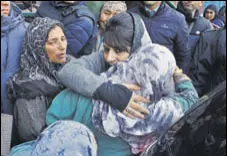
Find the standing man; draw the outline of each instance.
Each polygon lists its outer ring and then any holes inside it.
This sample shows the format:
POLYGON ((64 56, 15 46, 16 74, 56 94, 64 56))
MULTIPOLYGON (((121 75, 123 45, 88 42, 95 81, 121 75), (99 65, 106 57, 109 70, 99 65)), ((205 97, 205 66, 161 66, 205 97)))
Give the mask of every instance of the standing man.
POLYGON ((178 3, 177 7, 177 11, 178 11, 184 15, 186 19, 186 21, 189 27, 189 31, 190 35, 199 35, 204 32, 207 31, 212 30, 212 24, 207 20, 204 17, 200 16, 199 7, 201 5, 202 1, 182 1, 178 3))
POLYGON ((168 6, 165 2, 157 1, 141 1, 137 6, 129 10, 136 13, 140 15, 142 18, 145 24, 146 28, 153 43, 157 43, 166 46, 174 55, 177 62, 177 65, 187 73, 190 59, 190 54, 188 44, 188 29, 184 16, 168 6))
POLYGON ((207 20, 204 17, 200 16, 199 8, 201 5, 202 1, 182 1, 178 3, 177 7, 177 11, 178 11, 184 15, 189 28, 189 45, 191 57, 193 57, 195 49, 201 34, 206 31, 212 30, 213 28, 212 24, 207 20))

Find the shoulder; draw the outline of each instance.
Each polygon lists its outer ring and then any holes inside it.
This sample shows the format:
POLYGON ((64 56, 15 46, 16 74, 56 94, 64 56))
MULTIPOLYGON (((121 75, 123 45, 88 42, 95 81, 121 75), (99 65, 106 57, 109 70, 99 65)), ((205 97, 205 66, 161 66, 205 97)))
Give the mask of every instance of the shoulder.
POLYGON ((210 25, 211 24, 210 21, 201 16, 199 16, 196 20, 196 22, 206 25, 210 25))
POLYGON ((173 22, 181 26, 184 24, 185 24, 187 23, 182 21, 185 21, 185 16, 181 13, 174 9, 170 7, 165 3, 164 6, 165 4, 165 16, 166 16, 173 22))

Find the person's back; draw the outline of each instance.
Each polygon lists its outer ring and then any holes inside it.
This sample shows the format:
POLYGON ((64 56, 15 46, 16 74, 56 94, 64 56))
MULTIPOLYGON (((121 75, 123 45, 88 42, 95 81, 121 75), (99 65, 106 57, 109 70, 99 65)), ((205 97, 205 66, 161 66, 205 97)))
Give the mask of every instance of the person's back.
POLYGON ((8 5, 12 5, 8 7, 10 7, 10 11, 8 16, 3 16, 1 10, 1 105, 3 109, 1 112, 9 114, 12 114, 13 110, 12 109, 12 105, 7 96, 6 82, 19 68, 20 51, 26 28, 26 22, 25 24, 24 19, 21 15, 21 10, 13 3, 8 1, 4 2, 1 1, 1 5, 3 5, 8 2, 7 6, 8 5))
POLYGON ((150 37, 151 38, 153 43, 156 43, 167 47, 174 55, 176 59, 177 65, 181 68, 186 72, 188 71, 187 67, 189 63, 190 57, 188 43, 188 28, 184 18, 184 16, 168 6, 165 2, 161 2, 160 6, 159 6, 158 10, 154 11, 151 11, 145 4, 145 2, 141 2, 139 3, 141 4, 134 8, 133 8, 129 10, 140 15, 144 22, 150 37))
POLYGON ((97 30, 95 17, 94 16, 85 5, 84 2, 68 1, 70 2, 50 1, 45 1, 47 2, 42 2, 36 13, 36 16, 43 17, 48 17, 59 21, 63 23, 64 26, 67 39, 68 42, 67 53, 72 55, 76 57, 79 57, 83 55, 87 55, 91 53, 95 49, 97 30))
POLYGON ((193 83, 198 92, 199 95, 201 96, 206 93, 210 91, 216 86, 226 79, 226 27, 223 27, 225 28, 219 30, 215 30, 203 33, 197 46, 192 60, 191 67, 192 77, 193 83))

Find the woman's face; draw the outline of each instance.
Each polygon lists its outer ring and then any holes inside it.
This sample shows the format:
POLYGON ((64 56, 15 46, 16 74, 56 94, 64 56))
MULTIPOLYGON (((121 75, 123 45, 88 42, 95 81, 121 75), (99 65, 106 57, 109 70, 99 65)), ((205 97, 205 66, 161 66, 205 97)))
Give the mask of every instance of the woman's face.
POLYGON ((104 43, 103 45, 104 49, 104 57, 105 61, 111 65, 116 63, 119 62, 126 60, 129 56, 129 52, 125 51, 120 51, 111 47, 104 43))
POLYGON ((48 35, 48 38, 45 45, 45 49, 50 62, 55 63, 64 63, 66 60, 66 53, 67 43, 66 38, 63 31, 61 27, 57 26, 51 30, 50 31, 48 35))
POLYGON ((215 15, 215 12, 214 11, 210 9, 206 9, 205 14, 205 18, 209 20, 210 20, 214 19, 215 15))

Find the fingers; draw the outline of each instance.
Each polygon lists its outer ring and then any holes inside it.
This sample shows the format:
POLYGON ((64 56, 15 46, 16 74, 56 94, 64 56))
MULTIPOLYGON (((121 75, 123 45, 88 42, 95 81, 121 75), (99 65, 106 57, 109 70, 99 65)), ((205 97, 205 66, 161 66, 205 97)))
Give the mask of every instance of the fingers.
POLYGON ((125 110, 123 112, 124 116, 125 114, 128 118, 129 117, 133 119, 134 119, 136 118, 125 110))
POLYGON ((139 95, 134 94, 132 97, 132 100, 136 102, 150 103, 150 100, 147 99, 139 95))
POLYGON ((133 119, 136 118, 144 119, 146 117, 144 115, 134 109, 130 107, 129 107, 125 109, 124 114, 133 119))
POLYGON ((175 69, 174 74, 175 75, 183 73, 183 70, 181 69, 177 66, 175 69))
POLYGON ((134 102, 132 102, 130 106, 132 108, 137 111, 146 115, 149 115, 150 113, 148 109, 143 107, 138 104, 134 102))
POLYGON ((133 91, 137 91, 141 90, 141 87, 139 85, 133 84, 123 83, 124 86, 128 88, 128 89, 133 91))

